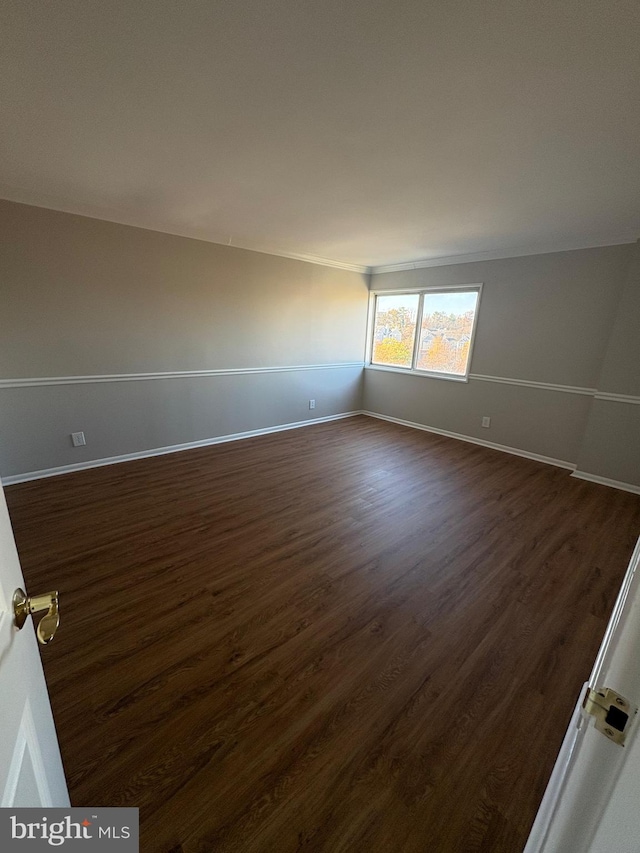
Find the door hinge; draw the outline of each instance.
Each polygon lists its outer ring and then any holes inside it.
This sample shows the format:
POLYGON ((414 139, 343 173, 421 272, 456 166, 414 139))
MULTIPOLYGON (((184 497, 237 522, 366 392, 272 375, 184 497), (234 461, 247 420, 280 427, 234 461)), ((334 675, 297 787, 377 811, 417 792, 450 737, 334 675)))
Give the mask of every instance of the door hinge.
POLYGON ((637 713, 639 709, 625 698, 609 688, 600 688, 594 689, 588 688, 583 704, 584 711, 595 718, 595 728, 616 744, 623 746, 630 722, 637 713))

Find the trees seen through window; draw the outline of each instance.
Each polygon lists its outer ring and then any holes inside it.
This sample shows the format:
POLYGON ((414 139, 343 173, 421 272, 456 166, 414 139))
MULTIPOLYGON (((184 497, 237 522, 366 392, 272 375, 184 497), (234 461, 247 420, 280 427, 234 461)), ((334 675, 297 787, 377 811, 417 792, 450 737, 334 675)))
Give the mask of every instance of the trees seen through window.
POLYGON ((459 377, 467 376, 479 295, 479 286, 472 289, 436 290, 398 294, 378 294, 376 298, 371 360, 372 364, 382 365, 459 377))

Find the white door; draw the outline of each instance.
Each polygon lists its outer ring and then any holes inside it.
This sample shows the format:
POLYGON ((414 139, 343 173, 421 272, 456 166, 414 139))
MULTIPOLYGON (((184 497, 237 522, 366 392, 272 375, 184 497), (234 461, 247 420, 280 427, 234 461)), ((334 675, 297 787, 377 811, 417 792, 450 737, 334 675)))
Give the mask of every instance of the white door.
MULTIPOLYGON (((25 588, 3 491, 0 483, 0 798, 0 807, 69 806, 69 799, 32 617, 28 617, 22 629, 18 630, 14 624, 13 595, 16 589, 25 588)), ((27 590, 27 594, 47 592, 44 590, 27 590)))
POLYGON ((640 849, 640 715, 636 712, 640 703, 640 539, 633 555, 590 678, 580 695, 524 853, 638 853, 640 849), (596 718, 582 707, 588 689, 595 691, 595 710, 618 704, 599 725, 608 735, 595 728, 596 718), (622 746, 611 739, 620 737, 621 728, 624 739, 622 746), (607 687, 615 693, 604 700, 607 687))

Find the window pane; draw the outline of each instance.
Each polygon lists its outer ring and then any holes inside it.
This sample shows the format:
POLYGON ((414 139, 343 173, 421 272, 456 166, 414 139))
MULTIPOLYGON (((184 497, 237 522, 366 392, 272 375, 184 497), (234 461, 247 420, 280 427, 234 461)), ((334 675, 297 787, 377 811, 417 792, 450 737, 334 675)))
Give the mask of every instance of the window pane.
POLYGON ((410 368, 412 363, 414 339, 419 298, 419 294, 401 294, 399 295, 377 296, 372 353, 372 363, 410 368))
POLYGON ((461 375, 466 375, 471 338, 478 297, 478 292, 454 292, 447 293, 424 293, 423 315, 418 344, 419 349, 416 367, 423 370, 461 375))

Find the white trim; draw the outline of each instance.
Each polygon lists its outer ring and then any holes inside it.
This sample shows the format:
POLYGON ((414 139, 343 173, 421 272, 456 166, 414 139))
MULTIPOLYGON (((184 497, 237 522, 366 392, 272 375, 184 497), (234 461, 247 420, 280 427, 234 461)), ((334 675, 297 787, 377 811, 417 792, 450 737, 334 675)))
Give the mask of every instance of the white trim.
POLYGON ((545 456, 516 448, 495 443, 462 434, 425 425, 365 410, 360 413, 364 415, 420 430, 456 439, 529 459, 573 471, 575 467, 574 463, 545 456))
POLYGON ((464 375, 458 375, 454 374, 430 372, 412 368, 395 367, 390 365, 368 363, 364 365, 366 370, 370 370, 395 373, 396 374, 415 376, 432 379, 443 379, 456 382, 464 383, 468 383, 468 377, 464 375))
POLYGON ((124 462, 157 456, 259 436, 362 415, 459 440, 562 468, 572 471, 570 476, 640 495, 640 486, 578 471, 574 463, 500 444, 402 419, 365 410, 355 410, 334 415, 215 437, 198 441, 190 442, 78 463, 2 477, 1 484, 6 486, 124 462))
POLYGON ((624 612, 636 574, 640 564, 640 537, 637 541, 620 589, 590 676, 588 684, 593 688, 598 687, 602 672, 609 664, 609 660, 613 651, 613 641, 624 612))
POLYGON ((351 263, 322 257, 310 254, 289 252, 280 249, 259 247, 233 241, 233 234, 226 238, 210 239, 179 229, 170 229, 157 226, 141 225, 132 221, 123 212, 101 210, 88 212, 80 206, 50 198, 46 198, 46 203, 41 201, 42 195, 21 188, 0 184, 0 198, 5 200, 46 210, 50 210, 147 231, 155 232, 225 247, 296 260, 370 275, 370 265, 351 263))
POLYGON ((574 470, 571 475, 573 477, 629 492, 636 494, 640 494, 640 486, 600 476, 577 470, 574 470))
MULTIPOLYGON (((616 654, 620 654, 619 640, 624 636, 622 620, 629 617, 628 607, 633 606, 633 589, 640 557, 640 538, 636 545, 620 589, 588 682, 584 684, 528 839, 523 853, 540 853, 547 849, 551 827, 558 821, 567 826, 570 822, 584 824, 584 808, 580 814, 576 808, 576 789, 586 777, 584 763, 582 767, 575 768, 576 762, 587 744, 586 733, 591 730, 582 708, 587 687, 599 690, 608 679, 606 673, 610 668, 616 654)), ((616 772, 625 752, 619 752, 612 768, 611 761, 599 766, 606 772, 616 772)), ((632 660, 636 649, 627 647, 622 652, 632 660)), ((606 792, 608 785, 598 772, 598 782, 606 792)), ((558 840, 555 836, 553 849, 557 850, 558 840)), ((616 683, 617 690, 622 688, 616 683)))
POLYGON ((181 378, 198 378, 231 375, 274 373, 296 371, 359 368, 363 367, 364 362, 351 362, 347 363, 318 364, 308 365, 203 370, 144 373, 42 377, 32 378, 14 378, 0 379, 0 389, 7 388, 36 387, 54 385, 87 384, 111 382, 140 381, 181 378))
POLYGON ((595 391, 595 399, 610 402, 617 402, 631 404, 640 405, 640 396, 617 394, 607 392, 595 391))
POLYGON ((413 371, 406 368, 401 368, 372 364, 365 364, 365 369, 381 370, 396 373, 423 376, 427 378, 444 378, 455 381, 464 382, 471 380, 483 381, 525 387, 582 395, 593 397, 596 393, 595 389, 561 385, 503 377, 490 376, 470 373, 467 378, 450 374, 444 374, 428 373, 424 371, 413 371))
POLYGON ((537 388, 543 390, 548 390, 589 396, 593 396, 597 394, 596 389, 584 387, 564 385, 511 378, 477 374, 470 373, 469 378, 475 380, 514 385, 519 386, 537 388))
POLYGON ((571 243, 549 244, 532 248, 517 248, 438 257, 391 264, 376 265, 369 268, 370 276, 388 273, 458 264, 515 258, 543 254, 547 254, 596 248, 618 245, 633 245, 637 237, 632 237, 628 235, 593 240, 583 243, 571 243))
POLYGON ((44 808, 53 807, 53 802, 43 761, 29 698, 27 697, 17 735, 4 790, 0 804, 2 808, 13 807, 25 755, 28 751, 31 761, 39 797, 41 801, 39 805, 44 808))
POLYGON ((215 240, 177 229, 139 224, 133 221, 122 212, 92 207, 89 213, 87 206, 79 205, 67 200, 61 201, 57 198, 44 196, 24 188, 0 183, 0 199, 38 208, 126 226, 212 244, 311 263, 364 274, 369 276, 391 272, 491 260, 495 260, 619 245, 633 245, 638 239, 636 234, 605 236, 585 241, 542 244, 534 248, 524 247, 421 259, 415 261, 376 265, 351 263, 304 253, 287 252, 281 249, 267 248, 235 242, 232 234, 226 239, 220 236, 215 240))
MULTIPOLYGON (((0 379, 0 389, 82 384, 90 384, 184 378, 201 378, 232 375, 262 374, 301 371, 363 368, 400 374, 420 376, 426 378, 445 379, 462 383, 472 380, 514 385, 594 397, 605 402, 616 402, 640 405, 640 397, 602 392, 592 388, 556 384, 527 380, 470 373, 468 377, 449 374, 430 373, 426 371, 367 363, 363 360, 355 362, 268 367, 260 367, 142 373, 14 378, 0 379)), ((370 348, 370 340, 366 343, 370 348)))
POLYGON ((582 707, 585 694, 588 683, 585 682, 578 697, 573 713, 540 805, 523 853, 541 853, 547 839, 550 827, 555 816, 560 799, 564 791, 581 743, 584 738, 587 726, 582 725, 582 707))
POLYGON ((365 367, 376 369, 387 369, 392 371, 446 380, 467 382, 469 377, 476 335, 477 323, 483 288, 483 282, 471 284, 415 287, 397 290, 370 290, 369 305, 367 323, 367 348, 365 354, 365 367), (425 296, 432 294, 436 295, 448 291, 469 293, 476 292, 477 298, 474 311, 465 373, 461 375, 443 372, 433 371, 418 368, 420 330, 424 319, 424 304, 425 296), (381 364, 372 362, 374 333, 377 299, 384 296, 405 295, 418 295, 419 299, 416 315, 416 324, 413 337, 412 358, 410 367, 406 367, 381 364))
POLYGON ((5 486, 61 475, 73 472, 157 456, 259 436, 352 417, 363 413, 358 410, 313 419, 219 436, 207 439, 109 457, 13 475, 3 477, 1 483, 5 486))
POLYGON ((371 266, 345 262, 304 253, 297 253, 261 248, 253 248, 248 245, 244 245, 240 243, 229 243, 222 244, 218 243, 215 245, 223 245, 248 251, 279 257, 286 258, 342 270, 360 273, 369 276, 371 271, 371 266))
POLYGON ((404 287, 391 289, 387 288, 377 289, 373 286, 370 290, 370 293, 375 296, 396 295, 401 295, 411 293, 425 293, 429 291, 464 291, 478 289, 479 292, 483 286, 483 282, 473 282, 451 285, 412 285, 404 287))
POLYGON ((376 299, 377 295, 375 292, 370 290, 368 299, 367 312, 366 331, 364 355, 363 363, 366 368, 370 363, 370 357, 372 352, 375 317, 376 299))
POLYGON ((545 456, 516 448, 437 428, 385 415, 363 410, 362 414, 412 428, 453 438, 485 447, 569 470, 572 472, 570 476, 636 494, 640 494, 640 486, 578 471, 574 463, 545 456))

